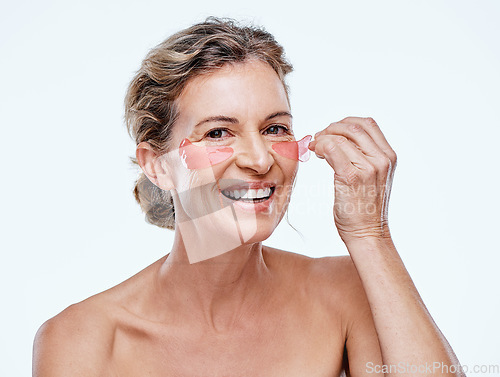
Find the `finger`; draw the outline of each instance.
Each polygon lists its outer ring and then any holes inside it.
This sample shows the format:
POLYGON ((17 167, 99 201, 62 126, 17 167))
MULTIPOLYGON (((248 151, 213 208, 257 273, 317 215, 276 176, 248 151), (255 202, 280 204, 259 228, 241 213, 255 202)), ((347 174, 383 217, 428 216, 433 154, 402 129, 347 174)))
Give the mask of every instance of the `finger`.
POLYGON ((364 154, 350 141, 346 137, 335 135, 323 135, 318 138, 314 148, 317 155, 324 157, 337 174, 348 178, 358 174, 360 172, 371 174, 376 172, 373 166, 368 160, 364 154))
POLYGON ((361 125, 374 141, 380 148, 389 158, 394 166, 396 163, 397 158, 396 154, 390 145, 382 132, 380 128, 374 119, 369 117, 368 118, 354 117, 347 117, 340 122, 352 123, 361 125))
POLYGON ((324 136, 328 134, 334 134, 343 136, 354 142, 356 147, 366 156, 373 166, 375 166, 379 175, 383 176, 394 166, 393 162, 364 129, 361 125, 353 123, 337 122, 327 127, 320 136, 324 136))
POLYGON ((331 124, 324 130, 320 134, 320 136, 327 135, 340 135, 345 137, 354 142, 357 147, 366 155, 370 157, 377 158, 387 157, 384 152, 364 129, 361 125, 352 123, 336 122, 331 124))

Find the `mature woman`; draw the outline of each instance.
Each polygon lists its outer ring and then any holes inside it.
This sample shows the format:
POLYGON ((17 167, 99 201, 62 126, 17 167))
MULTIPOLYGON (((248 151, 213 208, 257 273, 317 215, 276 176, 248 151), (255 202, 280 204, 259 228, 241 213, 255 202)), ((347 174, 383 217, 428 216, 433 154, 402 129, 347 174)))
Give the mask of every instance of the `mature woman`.
POLYGON ((397 157, 373 119, 350 117, 329 125, 310 139, 297 140, 294 135, 285 77, 292 69, 281 48, 270 34, 255 27, 242 27, 230 21, 210 18, 169 38, 150 52, 130 85, 126 99, 126 122, 137 144, 136 161, 144 171, 133 190, 150 223, 175 230, 175 240, 170 253, 118 286, 70 307, 44 324, 36 335, 34 355, 34 377, 77 376, 338 376, 344 370, 353 375, 460 375, 454 353, 428 313, 393 244, 388 227, 387 206, 397 157), (335 170, 335 202, 333 213, 337 229, 351 257, 312 258, 264 246, 261 242, 270 236, 285 213, 299 163, 307 158, 308 148, 335 170))

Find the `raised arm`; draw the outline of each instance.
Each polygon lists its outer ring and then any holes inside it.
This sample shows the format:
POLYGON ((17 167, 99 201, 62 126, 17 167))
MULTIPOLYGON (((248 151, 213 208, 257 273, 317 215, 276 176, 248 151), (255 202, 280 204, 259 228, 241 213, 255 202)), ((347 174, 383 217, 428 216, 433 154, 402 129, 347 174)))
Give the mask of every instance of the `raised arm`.
MULTIPOLYGON (((450 346, 428 312, 409 275, 391 239, 388 224, 388 204, 396 160, 396 155, 373 119, 349 117, 328 127, 316 135, 310 147, 320 158, 324 158, 334 170, 335 198, 333 214, 339 234, 346 245, 362 283, 373 318, 373 323, 378 337, 382 359, 382 366, 377 360, 367 364, 362 356, 359 338, 363 336, 362 329, 350 333, 357 338, 346 342, 350 363, 363 361, 366 365, 356 365, 349 369, 358 371, 357 375, 380 372, 392 376, 421 376, 425 375, 442 376, 462 376, 457 359, 450 346)), ((369 325, 367 319, 359 322, 369 325)))

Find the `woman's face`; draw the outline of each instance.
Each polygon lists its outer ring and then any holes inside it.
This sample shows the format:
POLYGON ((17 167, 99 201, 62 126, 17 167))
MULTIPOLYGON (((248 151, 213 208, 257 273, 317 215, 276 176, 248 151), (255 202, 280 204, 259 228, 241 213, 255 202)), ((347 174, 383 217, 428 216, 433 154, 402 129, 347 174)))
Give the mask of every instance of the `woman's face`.
POLYGON ((200 224, 210 224, 212 237, 237 237, 242 243, 259 242, 269 237, 285 213, 299 161, 279 155, 271 146, 276 143, 295 140, 292 130, 292 119, 285 89, 277 74, 268 64, 258 61, 248 62, 225 66, 213 73, 196 77, 189 82, 178 100, 179 116, 173 128, 171 146, 167 159, 171 180, 175 188, 173 193, 177 224, 202 219, 209 220, 200 222, 195 227, 199 231, 200 224), (223 154, 217 159, 217 153, 211 155, 212 164, 204 164, 199 156, 219 149, 223 154), (176 150, 186 138, 192 144, 191 148, 176 150))

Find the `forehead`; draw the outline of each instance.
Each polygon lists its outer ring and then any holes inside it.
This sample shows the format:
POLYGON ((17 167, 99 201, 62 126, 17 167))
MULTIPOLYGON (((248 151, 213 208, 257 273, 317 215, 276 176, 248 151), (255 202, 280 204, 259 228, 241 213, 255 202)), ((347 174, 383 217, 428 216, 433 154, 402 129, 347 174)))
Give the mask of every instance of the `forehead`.
POLYGON ((253 60, 242 63, 227 65, 212 73, 196 77, 189 81, 177 102, 179 113, 178 122, 187 127, 194 125, 200 120, 208 116, 218 116, 222 115, 237 118, 240 122, 257 121, 261 118, 263 119, 273 112, 284 111, 289 111, 289 104, 283 84, 277 74, 268 63, 253 60))

